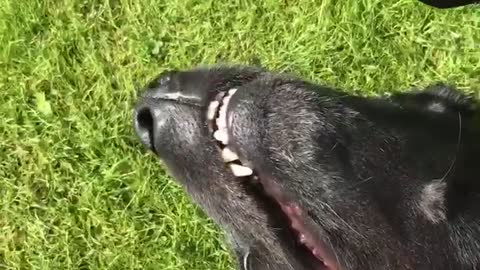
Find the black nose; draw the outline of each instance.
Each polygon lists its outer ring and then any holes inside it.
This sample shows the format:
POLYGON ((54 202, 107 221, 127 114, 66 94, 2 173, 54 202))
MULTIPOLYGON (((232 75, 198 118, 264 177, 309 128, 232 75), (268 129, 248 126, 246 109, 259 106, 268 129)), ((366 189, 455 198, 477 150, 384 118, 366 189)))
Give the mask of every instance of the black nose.
POLYGON ((154 151, 154 118, 153 113, 149 107, 142 107, 140 108, 136 107, 134 113, 134 127, 137 134, 144 146, 153 151, 154 151))
POLYGON ((141 94, 140 98, 134 110, 133 121, 134 127, 137 134, 144 146, 153 151, 155 151, 154 146, 154 136, 165 117, 162 114, 162 104, 161 100, 164 99, 172 100, 176 90, 172 85, 171 81, 176 71, 167 71, 169 72, 162 73, 150 82, 146 86, 141 94))
POLYGON ((200 107, 204 105, 208 100, 206 91, 202 91, 201 84, 199 84, 195 73, 173 71, 169 71, 161 74, 146 85, 134 110, 134 117, 133 121, 135 130, 141 141, 147 148, 155 152, 155 138, 160 137, 162 132, 168 132, 168 120, 171 116, 171 107, 180 104, 187 106, 195 106, 200 107))

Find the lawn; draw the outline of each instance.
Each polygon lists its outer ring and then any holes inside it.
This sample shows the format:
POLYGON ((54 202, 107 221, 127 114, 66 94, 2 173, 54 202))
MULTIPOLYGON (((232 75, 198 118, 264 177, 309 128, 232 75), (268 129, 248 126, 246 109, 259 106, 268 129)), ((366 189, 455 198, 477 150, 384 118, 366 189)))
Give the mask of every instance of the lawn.
POLYGON ((267 68, 296 73, 309 79, 369 95, 422 86, 439 80, 454 83, 464 90, 478 94, 480 87, 480 9, 465 8, 445 11, 431 9, 413 0, 322 0, 275 1, 153 0, 68 1, 64 0, 2 0, 0 6, 0 269, 232 269, 232 260, 222 234, 189 199, 180 187, 169 178, 161 164, 141 147, 132 130, 131 115, 138 88, 154 75, 164 70, 218 62, 249 63, 256 58, 267 68))

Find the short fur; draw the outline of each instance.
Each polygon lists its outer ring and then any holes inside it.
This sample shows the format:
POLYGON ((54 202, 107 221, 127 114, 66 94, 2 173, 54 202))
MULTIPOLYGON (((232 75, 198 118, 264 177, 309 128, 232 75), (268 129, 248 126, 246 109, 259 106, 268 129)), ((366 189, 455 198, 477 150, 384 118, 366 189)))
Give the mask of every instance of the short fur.
POLYGON ((240 270, 247 261, 249 269, 292 270, 312 269, 312 261, 304 258, 288 231, 288 224, 279 213, 278 206, 251 184, 239 181, 222 162, 217 145, 208 130, 205 117, 208 104, 218 92, 238 88, 231 102, 230 116, 235 123, 232 128, 235 148, 243 163, 255 169, 259 176, 279 184, 285 194, 302 208, 319 237, 332 248, 343 270, 428 269, 480 269, 480 165, 476 160, 480 156, 477 103, 449 86, 438 84, 421 91, 398 92, 387 98, 367 98, 312 83, 287 75, 268 72, 256 67, 223 67, 200 68, 163 74, 149 84, 136 108, 135 125, 142 142, 162 159, 172 174, 208 215, 226 231, 238 256, 240 270), (164 93, 181 93, 180 97, 170 98, 164 93))

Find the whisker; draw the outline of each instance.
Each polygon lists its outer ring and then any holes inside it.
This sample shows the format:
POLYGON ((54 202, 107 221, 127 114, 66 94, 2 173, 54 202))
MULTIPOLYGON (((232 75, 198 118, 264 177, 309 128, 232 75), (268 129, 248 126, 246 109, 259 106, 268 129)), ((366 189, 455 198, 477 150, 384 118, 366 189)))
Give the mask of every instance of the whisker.
POLYGON ((355 233, 363 239, 367 240, 367 238, 363 235, 357 231, 352 227, 342 218, 336 213, 330 205, 324 202, 322 202, 320 203, 329 209, 331 213, 332 213, 349 229, 355 233))
POLYGON ((460 112, 458 114, 459 125, 459 129, 457 141, 455 156, 454 156, 450 165, 448 169, 444 175, 440 180, 443 181, 446 179, 453 169, 455 164, 456 164, 458 154, 460 150, 461 141, 462 135, 462 116, 460 112))

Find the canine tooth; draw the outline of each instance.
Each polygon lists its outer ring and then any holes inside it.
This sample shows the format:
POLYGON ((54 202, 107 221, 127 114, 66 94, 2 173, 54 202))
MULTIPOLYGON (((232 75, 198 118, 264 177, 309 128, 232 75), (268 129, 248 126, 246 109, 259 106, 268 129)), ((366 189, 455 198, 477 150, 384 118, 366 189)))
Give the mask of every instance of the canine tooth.
POLYGON ((230 167, 232 171, 235 176, 240 177, 249 176, 253 174, 253 170, 247 167, 241 165, 235 164, 230 164, 230 167))
POLYGON ((219 101, 213 101, 209 104, 207 112, 207 117, 209 120, 213 120, 214 118, 219 105, 220 105, 219 101))
POLYGON ((228 92, 231 97, 234 93, 235 95, 235 92, 238 90, 235 88, 231 89, 228 91, 228 92))
POLYGON ((231 98, 231 95, 226 95, 228 96, 224 97, 223 102, 224 105, 228 105, 229 102, 231 98))
POLYGON ((305 243, 306 242, 306 238, 304 234, 300 234, 300 239, 299 239, 301 243, 305 243))
POLYGON ((228 143, 228 136, 227 132, 226 132, 222 130, 216 130, 213 135, 215 139, 221 142, 223 143, 221 144, 227 145, 228 143))
POLYGON ((225 147, 222 151, 222 157, 225 162, 231 162, 239 159, 238 155, 230 149, 227 147, 225 147))

